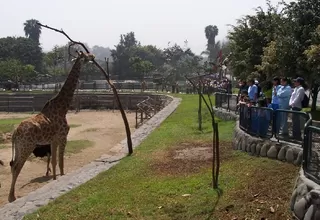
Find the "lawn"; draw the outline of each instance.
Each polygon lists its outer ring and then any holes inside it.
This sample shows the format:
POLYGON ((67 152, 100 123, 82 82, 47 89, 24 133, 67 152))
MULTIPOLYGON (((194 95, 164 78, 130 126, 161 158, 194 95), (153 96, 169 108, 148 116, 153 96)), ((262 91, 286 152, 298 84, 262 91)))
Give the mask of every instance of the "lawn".
MULTIPOLYGON (((223 194, 219 198, 216 191, 211 188, 211 149, 210 140, 212 135, 211 131, 209 114, 205 113, 203 117, 203 132, 197 131, 197 95, 181 95, 183 101, 176 111, 137 148, 132 156, 124 158, 120 163, 109 170, 100 174, 95 178, 66 194, 30 215, 26 216, 24 220, 45 219, 73 220, 78 219, 194 219, 288 219, 290 215, 289 208, 289 201, 292 191, 294 181, 299 169, 290 164, 264 158, 252 157, 245 153, 232 150, 231 143, 234 123, 219 120, 221 156, 222 160, 219 183, 223 194)), ((203 112, 207 112, 204 107, 203 112)))

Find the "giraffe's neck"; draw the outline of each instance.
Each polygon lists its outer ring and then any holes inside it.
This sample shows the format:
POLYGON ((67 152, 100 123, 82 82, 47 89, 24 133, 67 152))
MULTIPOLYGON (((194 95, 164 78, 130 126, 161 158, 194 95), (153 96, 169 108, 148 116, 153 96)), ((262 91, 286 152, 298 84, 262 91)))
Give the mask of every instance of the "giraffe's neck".
POLYGON ((48 101, 43 108, 41 112, 41 113, 46 114, 53 114, 66 115, 72 102, 74 93, 79 79, 80 74, 80 70, 82 65, 80 58, 77 58, 65 82, 58 94, 48 101))

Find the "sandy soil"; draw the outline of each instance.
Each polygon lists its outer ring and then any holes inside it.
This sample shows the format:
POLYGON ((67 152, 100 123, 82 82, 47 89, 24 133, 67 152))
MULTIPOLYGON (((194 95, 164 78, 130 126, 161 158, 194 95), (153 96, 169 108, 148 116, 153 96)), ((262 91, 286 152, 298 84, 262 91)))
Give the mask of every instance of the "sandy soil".
MULTIPOLYGON (((69 113, 67 116, 69 124, 81 124, 81 126, 70 129, 68 140, 89 140, 95 143, 93 147, 86 148, 82 152, 69 156, 65 156, 65 173, 68 173, 81 167, 98 158, 103 154, 108 153, 108 150, 125 138, 125 131, 123 121, 119 112, 88 111, 84 111, 77 114, 69 113)), ((16 196, 19 197, 27 195, 30 192, 42 186, 53 179, 45 176, 44 175, 46 171, 46 164, 45 160, 35 159, 34 160, 26 162, 18 178, 16 186, 16 196)), ((4 205, 7 201, 7 198, 11 182, 11 174, 9 164, 12 152, 11 147, 6 149, 0 149, 0 159, 4 161, 6 167, 0 167, 0 181, 1 185, 0 194, 0 206, 4 205)), ((30 114, 0 114, 0 119, 7 118, 17 118, 30 117, 30 114)), ((132 132, 134 129, 135 122, 134 117, 135 115, 131 113, 127 113, 127 116, 132 132)), ((59 175, 59 170, 57 165, 57 171, 59 175)))

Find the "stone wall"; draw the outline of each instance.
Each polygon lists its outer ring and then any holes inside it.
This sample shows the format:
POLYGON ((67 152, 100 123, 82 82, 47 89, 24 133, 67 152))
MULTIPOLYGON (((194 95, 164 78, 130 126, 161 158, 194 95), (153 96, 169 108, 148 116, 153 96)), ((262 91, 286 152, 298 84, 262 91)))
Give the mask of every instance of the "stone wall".
POLYGON ((255 156, 267 157, 271 159, 276 159, 281 161, 285 161, 297 165, 301 165, 302 161, 303 152, 301 147, 295 146, 291 144, 282 143, 268 139, 263 139, 251 136, 239 128, 239 122, 237 121, 234 131, 233 144, 232 142, 233 149, 248 152, 250 155, 255 156))
POLYGON ((319 220, 320 218, 320 186, 306 177, 304 174, 304 172, 302 168, 299 173, 299 175, 296 181, 296 184, 292 195, 290 207, 294 214, 297 219, 304 220, 319 220))
POLYGON ((235 112, 230 112, 232 111, 228 112, 228 111, 224 109, 216 108, 214 106, 213 110, 215 114, 215 116, 226 121, 233 121, 238 120, 238 116, 239 117, 235 112))

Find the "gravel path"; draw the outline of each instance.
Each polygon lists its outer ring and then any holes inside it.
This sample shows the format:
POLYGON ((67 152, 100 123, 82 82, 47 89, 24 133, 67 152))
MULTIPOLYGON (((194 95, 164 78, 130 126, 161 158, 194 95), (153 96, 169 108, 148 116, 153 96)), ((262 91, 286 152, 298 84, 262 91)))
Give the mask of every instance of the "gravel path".
MULTIPOLYGON (((59 178, 55 181, 53 181, 42 187, 30 193, 26 196, 18 199, 15 202, 7 204, 0 209, 0 220, 20 220, 27 214, 33 213, 39 208, 47 204, 61 195, 82 184, 93 178, 101 172, 108 170, 111 167, 117 164, 122 158, 126 156, 127 148, 126 139, 125 139, 111 149, 109 155, 103 155, 98 159, 73 172, 59 178)), ((181 99, 172 97, 171 103, 143 125, 135 131, 132 135, 133 146, 136 147, 156 128, 172 113, 173 113, 180 103, 181 99)))

